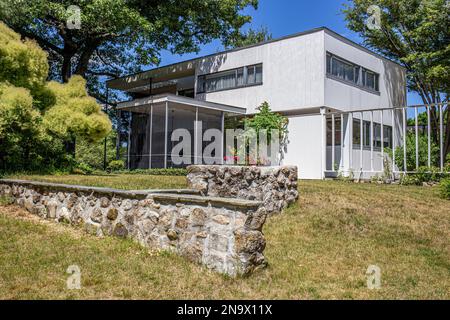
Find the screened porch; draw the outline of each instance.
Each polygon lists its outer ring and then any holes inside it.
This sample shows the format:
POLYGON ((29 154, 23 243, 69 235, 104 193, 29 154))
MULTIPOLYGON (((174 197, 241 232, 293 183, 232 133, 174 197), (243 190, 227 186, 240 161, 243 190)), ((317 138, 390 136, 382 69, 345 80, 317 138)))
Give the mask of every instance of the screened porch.
POLYGON ((128 169, 171 168, 184 167, 190 164, 206 164, 206 159, 210 163, 223 164, 223 145, 224 120, 226 116, 245 114, 245 108, 241 108, 198 100, 181 96, 169 94, 165 94, 135 100, 118 104, 118 110, 128 117, 128 141, 119 141, 119 145, 126 145, 126 155, 123 155, 128 169), (190 159, 188 163, 184 162, 180 164, 172 159, 172 148, 180 142, 176 137, 172 137, 172 133, 177 129, 186 129, 190 135, 190 148, 184 149, 179 156, 190 159), (220 149, 207 159, 203 155, 203 149, 212 141, 204 141, 203 136, 207 129, 218 129, 221 133, 220 149))

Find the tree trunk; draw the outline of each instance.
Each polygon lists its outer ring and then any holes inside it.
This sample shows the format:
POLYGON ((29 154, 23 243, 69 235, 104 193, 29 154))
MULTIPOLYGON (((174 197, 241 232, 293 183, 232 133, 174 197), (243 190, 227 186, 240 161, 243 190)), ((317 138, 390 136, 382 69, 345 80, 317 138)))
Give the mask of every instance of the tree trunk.
POLYGON ((63 56, 63 61, 61 69, 61 78, 63 82, 63 83, 67 83, 71 75, 71 71, 72 65, 71 60, 72 56, 67 54, 63 56))

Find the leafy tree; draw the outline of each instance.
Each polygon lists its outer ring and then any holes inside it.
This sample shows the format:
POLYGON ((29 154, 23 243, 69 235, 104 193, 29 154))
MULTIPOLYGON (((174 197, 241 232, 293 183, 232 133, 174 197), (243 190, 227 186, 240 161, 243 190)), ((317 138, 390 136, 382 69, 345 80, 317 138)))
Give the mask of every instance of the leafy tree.
POLYGON ((240 12, 248 6, 257 8, 258 0, 152 0, 148 1, 136 0, 0 0, 0 19, 21 35, 37 41, 41 47, 49 53, 51 78, 65 82, 74 74, 89 78, 90 93, 99 99, 104 100, 104 96, 100 95, 100 83, 106 77, 115 77, 140 70, 140 66, 158 63, 160 50, 165 49, 178 54, 198 51, 201 45, 219 37, 224 41, 239 35, 241 27, 250 21, 251 17, 240 12), (66 9, 73 4, 80 7, 81 29, 73 29, 67 22, 74 13, 66 9))
MULTIPOLYGON (((359 34, 363 39, 365 45, 381 54, 402 64, 408 70, 408 89, 419 93, 425 105, 449 100, 450 92, 450 47, 449 20, 450 6, 448 1, 444 0, 352 0, 351 5, 347 5, 344 11, 349 28, 359 34), (375 5, 380 8, 380 21, 379 28, 369 28, 367 24, 368 18, 373 16, 375 12, 367 9, 375 5)), ((434 143, 438 142, 438 122, 439 116, 437 107, 432 107, 431 112, 431 123, 434 143)), ((444 150, 445 154, 450 153, 450 112, 445 112, 446 131, 445 136, 444 150)), ((444 109, 449 109, 447 105, 444 109)))
MULTIPOLYGON (((103 169, 104 151, 104 142, 103 140, 95 142, 83 138, 77 140, 76 149, 75 156, 76 154, 76 161, 79 163, 84 163, 95 169, 101 170, 103 169)), ((106 138, 106 147, 107 163, 115 159, 116 155, 116 131, 111 131, 106 138)))
POLYGON ((82 138, 91 141, 97 141, 105 136, 111 129, 111 124, 109 120, 101 110, 95 99, 89 96, 86 91, 86 82, 81 76, 73 76, 66 85, 53 81, 46 86, 54 93, 57 102, 44 114, 44 124, 48 131, 62 139, 69 141, 76 138, 82 138))
MULTIPOLYGON (((268 141, 273 141, 272 130, 277 130, 279 135, 280 150, 279 151, 282 157, 283 155, 288 143, 288 118, 278 113, 272 111, 269 104, 266 102, 264 102, 257 108, 258 112, 254 116, 243 119, 245 129, 245 134, 247 139, 252 138, 251 134, 256 134, 256 139, 260 140, 259 139, 259 132, 266 129, 268 141), (246 129, 252 129, 255 131, 250 131, 246 129)), ((258 143, 262 143, 259 140, 258 143)))
POLYGON ((60 166, 70 161, 63 149, 65 141, 69 138, 83 138, 93 140, 97 140, 105 136, 110 130, 111 125, 107 117, 100 110, 100 106, 91 98, 87 94, 84 80, 78 76, 72 77, 66 85, 53 82, 46 82, 48 67, 46 60, 46 53, 33 41, 26 39, 21 41, 20 36, 0 22, 0 170, 38 169, 47 166, 60 166))
POLYGON ((236 48, 243 47, 263 42, 267 41, 272 39, 272 35, 265 26, 259 29, 255 30, 250 28, 246 31, 239 34, 235 37, 229 39, 225 46, 228 48, 236 48))

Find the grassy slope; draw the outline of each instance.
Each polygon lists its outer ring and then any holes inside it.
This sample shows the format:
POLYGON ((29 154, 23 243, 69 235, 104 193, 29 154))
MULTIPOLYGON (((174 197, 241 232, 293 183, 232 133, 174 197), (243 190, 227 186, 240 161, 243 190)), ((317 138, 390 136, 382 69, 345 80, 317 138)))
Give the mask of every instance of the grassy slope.
POLYGON ((201 299, 218 298, 222 299, 297 298, 450 298, 450 202, 439 199, 435 188, 320 182, 301 182, 299 187, 301 195, 299 203, 281 215, 269 219, 264 228, 267 241, 266 255, 270 263, 269 267, 246 278, 231 279, 214 273, 171 254, 150 252, 131 242, 112 238, 97 239, 70 227, 40 221, 14 206, 0 206, 0 298, 197 298, 201 299), (82 273, 82 290, 76 291, 65 290, 66 269, 71 264, 80 265, 82 273), (367 290, 365 272, 370 264, 379 265, 382 273, 382 288, 378 290, 367 290))
POLYGON ((13 175, 6 177, 12 179, 22 179, 49 182, 102 187, 107 187, 121 189, 163 189, 186 188, 186 177, 182 176, 157 176, 133 174, 132 175, 122 174, 112 174, 108 175, 45 175, 13 175))

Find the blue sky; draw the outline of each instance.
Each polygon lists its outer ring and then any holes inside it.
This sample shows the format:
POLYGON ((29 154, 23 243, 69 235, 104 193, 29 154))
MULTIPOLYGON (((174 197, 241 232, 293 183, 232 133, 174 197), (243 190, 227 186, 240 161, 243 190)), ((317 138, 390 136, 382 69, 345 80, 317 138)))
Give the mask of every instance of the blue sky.
MULTIPOLYGON (((344 17, 341 11, 344 4, 349 1, 343 0, 259 0, 259 5, 258 10, 248 9, 245 12, 253 17, 253 22, 246 27, 257 28, 261 26, 267 27, 274 38, 280 37, 318 27, 325 26, 346 37, 360 44, 362 40, 353 32, 347 29, 344 17)), ((203 46, 198 54, 173 55, 167 52, 163 52, 161 56, 161 65, 169 64, 223 50, 223 47, 219 41, 214 41, 213 43, 203 46)), ((408 93, 408 104, 410 105, 423 103, 418 95, 414 93, 408 93)))

